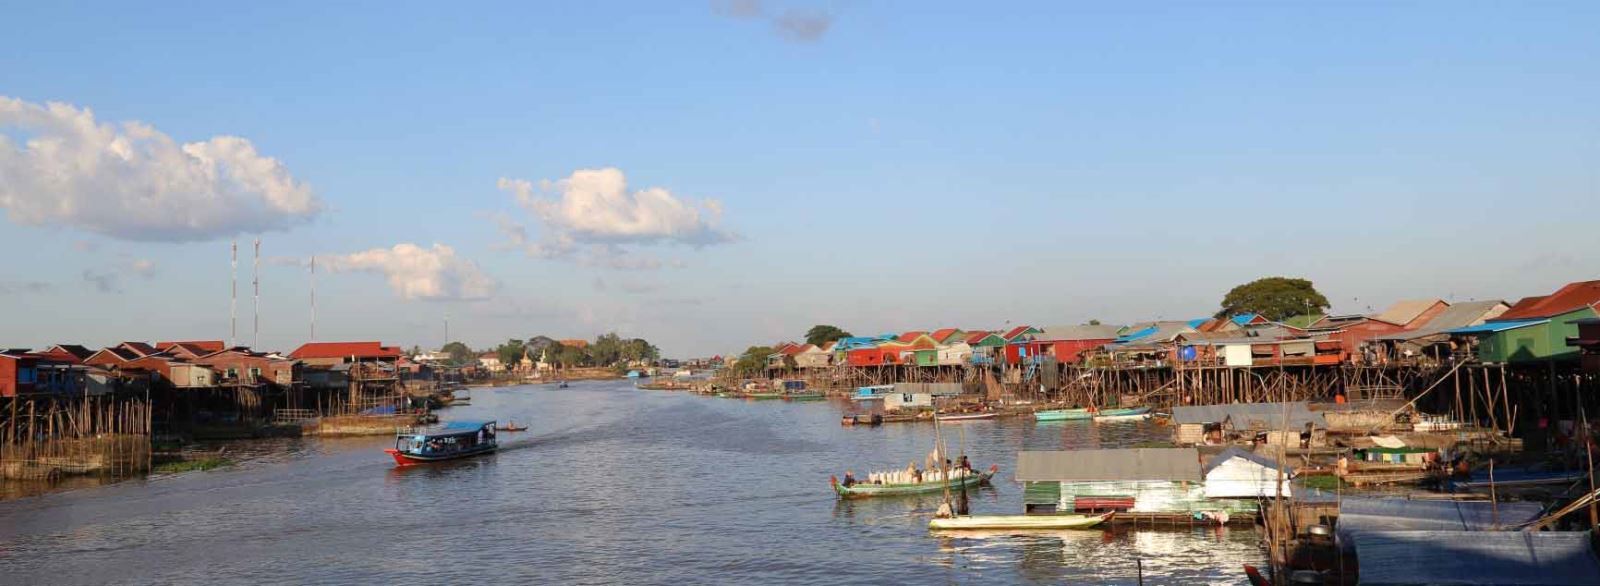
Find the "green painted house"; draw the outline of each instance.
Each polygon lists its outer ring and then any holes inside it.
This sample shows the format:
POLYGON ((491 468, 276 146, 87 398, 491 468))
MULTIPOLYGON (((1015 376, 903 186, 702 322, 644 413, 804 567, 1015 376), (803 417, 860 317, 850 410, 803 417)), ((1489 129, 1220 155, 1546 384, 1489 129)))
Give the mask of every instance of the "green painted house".
POLYGON ((1578 336, 1578 325, 1572 322, 1597 316, 1596 306, 1600 306, 1600 281, 1589 281, 1569 284, 1551 295, 1525 298, 1496 318, 1480 325, 1450 330, 1452 336, 1472 336, 1477 338, 1477 358, 1484 363, 1518 363, 1577 360, 1580 352, 1578 348, 1567 346, 1567 338, 1578 336))

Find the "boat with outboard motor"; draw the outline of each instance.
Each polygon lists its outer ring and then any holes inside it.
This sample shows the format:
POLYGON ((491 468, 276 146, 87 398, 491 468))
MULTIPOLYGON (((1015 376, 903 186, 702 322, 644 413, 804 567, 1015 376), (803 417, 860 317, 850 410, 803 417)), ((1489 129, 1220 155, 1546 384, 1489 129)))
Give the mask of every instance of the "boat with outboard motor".
POLYGON ((383 450, 395 459, 397 466, 405 466, 470 457, 494 452, 497 448, 496 434, 496 422, 492 420, 451 421, 435 426, 424 428, 404 428, 397 433, 395 447, 383 450))

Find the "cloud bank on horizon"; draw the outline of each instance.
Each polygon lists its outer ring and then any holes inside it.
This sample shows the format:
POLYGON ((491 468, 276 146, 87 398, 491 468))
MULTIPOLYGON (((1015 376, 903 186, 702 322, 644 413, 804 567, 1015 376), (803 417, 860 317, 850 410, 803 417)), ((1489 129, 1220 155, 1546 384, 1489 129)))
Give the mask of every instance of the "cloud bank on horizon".
POLYGON ((278 160, 259 154, 249 140, 233 136, 214 136, 204 141, 181 144, 151 126, 135 121, 114 124, 98 121, 91 110, 57 102, 41 104, 0 96, 0 178, 0 207, 13 222, 29 225, 63 225, 124 240, 166 242, 202 241, 238 234, 284 230, 315 218, 325 207, 308 185, 292 176, 278 160))

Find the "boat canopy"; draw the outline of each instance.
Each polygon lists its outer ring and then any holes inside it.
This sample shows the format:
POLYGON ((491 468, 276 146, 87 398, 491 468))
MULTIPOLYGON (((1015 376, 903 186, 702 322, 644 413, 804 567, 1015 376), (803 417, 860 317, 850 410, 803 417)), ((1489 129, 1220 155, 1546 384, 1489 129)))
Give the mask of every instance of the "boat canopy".
POLYGON ((492 429, 496 422, 492 420, 456 420, 441 423, 437 426, 408 433, 401 435, 435 436, 460 435, 475 433, 486 428, 492 429))

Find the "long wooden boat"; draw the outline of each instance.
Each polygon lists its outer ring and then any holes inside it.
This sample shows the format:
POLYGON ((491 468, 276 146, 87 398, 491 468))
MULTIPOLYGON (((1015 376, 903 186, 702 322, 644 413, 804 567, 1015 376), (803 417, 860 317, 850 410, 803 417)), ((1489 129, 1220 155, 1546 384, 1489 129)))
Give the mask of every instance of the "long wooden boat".
POLYGON ((947 483, 943 481, 932 481, 910 484, 879 484, 859 482, 847 487, 840 483, 836 476, 830 478, 830 482, 838 497, 849 499, 931 493, 943 491, 947 485, 953 489, 977 486, 988 482, 998 471, 998 465, 993 465, 986 471, 979 473, 971 473, 961 477, 953 478, 947 483))
MULTIPOLYGON (((1500 489, 1521 488, 1535 486, 1554 485, 1559 486, 1577 482, 1587 477, 1587 471, 1532 471, 1513 469, 1503 469, 1495 472, 1493 486, 1500 489)), ((1471 478, 1452 481, 1451 486, 1458 490, 1488 490, 1492 485, 1486 472, 1473 472, 1471 478)))
POLYGON ((1033 415, 1037 421, 1088 420, 1093 419, 1094 415, 1092 411, 1086 408, 1081 409, 1069 409, 1038 411, 1033 415))
POLYGON ((395 459, 397 466, 405 466, 470 457, 490 453, 497 449, 497 442, 495 437, 496 421, 451 421, 432 428, 416 429, 404 429, 396 433, 396 447, 383 450, 395 459))
POLYGON ((934 417, 940 422, 955 422, 977 420, 991 419, 996 418, 999 414, 995 412, 985 412, 981 413, 971 413, 939 414, 934 417))
POLYGON ((744 394, 744 397, 756 400, 769 400, 782 399, 787 394, 782 392, 750 392, 744 394))
POLYGON ((1152 407, 1148 406, 1120 409, 1107 409, 1098 411, 1094 416, 1094 421, 1113 421, 1146 419, 1151 416, 1152 407))
POLYGON ((787 393, 784 398, 785 400, 794 401, 804 401, 821 400, 826 398, 825 394, 821 392, 811 391, 803 392, 787 393))
POLYGON ((1100 515, 1066 514, 1050 515, 1002 515, 962 516, 932 519, 929 524, 930 529, 941 530, 962 530, 966 529, 981 530, 1011 529, 1018 530, 1081 529, 1093 527, 1110 519, 1116 513, 1108 513, 1100 515))

